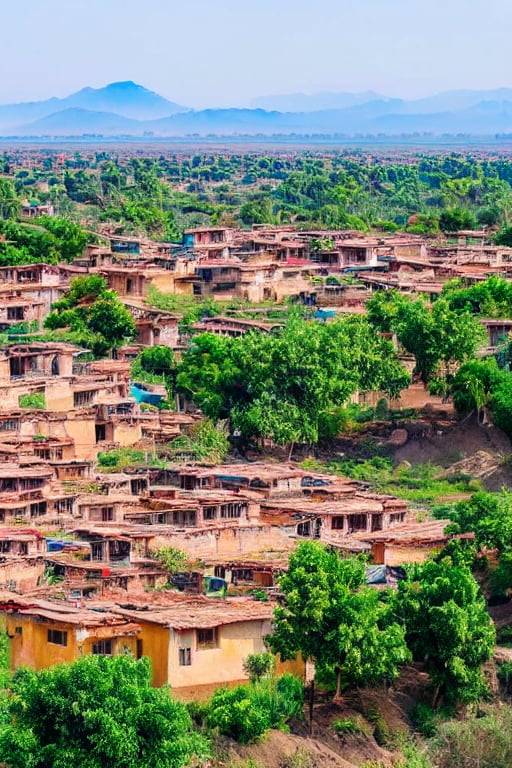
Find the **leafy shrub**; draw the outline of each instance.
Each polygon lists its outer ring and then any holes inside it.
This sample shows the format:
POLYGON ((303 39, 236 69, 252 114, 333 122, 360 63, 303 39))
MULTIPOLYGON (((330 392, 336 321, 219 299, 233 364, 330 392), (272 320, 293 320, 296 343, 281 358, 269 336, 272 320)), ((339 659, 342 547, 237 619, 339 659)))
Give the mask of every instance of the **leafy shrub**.
POLYGON ((414 728, 423 735, 429 738, 433 737, 436 733, 439 720, 439 716, 427 703, 419 703, 411 710, 410 715, 414 728))
POLYGON ((251 699, 248 687, 240 686, 232 689, 220 689, 215 692, 211 700, 206 723, 211 727, 218 728, 221 733, 230 737, 243 745, 259 739, 271 725, 268 711, 257 709, 251 699))
POLYGON ((46 408, 46 404, 45 397, 44 393, 29 393, 31 394, 20 395, 18 399, 19 407, 21 408, 44 409, 46 408))
POLYGON ((209 419, 203 419, 192 427, 189 435, 180 435, 168 444, 168 449, 173 459, 178 460, 185 458, 217 464, 223 461, 229 451, 230 445, 228 437, 227 423, 223 420, 216 423, 209 419))
POLYGON ((210 702, 206 722, 209 727, 218 728, 221 733, 230 737, 243 744, 255 741, 269 728, 283 727, 288 719, 302 715, 303 703, 303 685, 301 680, 290 674, 286 674, 279 678, 261 679, 253 683, 230 689, 220 689, 215 692, 210 702))
POLYGON ((501 706, 478 713, 481 716, 474 716, 461 721, 450 721, 440 725, 437 737, 431 742, 431 754, 437 768, 473 768, 477 766, 481 768, 509 768, 512 764, 512 708, 508 706, 501 706))
POLYGON ((381 713, 375 710, 371 710, 367 715, 367 719, 374 725, 373 735, 375 740, 379 746, 384 746, 390 742, 391 732, 381 713))
POLYGON ((365 730, 358 721, 353 718, 345 718, 343 719, 338 719, 332 723, 332 727, 338 735, 342 736, 347 735, 351 735, 364 734, 365 730))
POLYGON ((259 679, 270 674, 274 667, 274 659, 273 655, 267 652, 256 654, 251 654, 243 661, 243 668, 245 672, 249 677, 250 681, 254 682, 259 679))
POLYGON ((144 451, 125 447, 113 450, 108 452, 100 452, 98 455, 98 467, 102 469, 110 469, 121 470, 127 467, 146 463, 146 455, 144 451))

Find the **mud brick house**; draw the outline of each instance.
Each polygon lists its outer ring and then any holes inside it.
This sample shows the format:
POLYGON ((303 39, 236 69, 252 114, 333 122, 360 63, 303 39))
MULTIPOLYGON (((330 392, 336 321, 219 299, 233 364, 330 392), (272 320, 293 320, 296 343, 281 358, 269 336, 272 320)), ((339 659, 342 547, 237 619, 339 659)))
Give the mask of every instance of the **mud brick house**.
POLYGON ((176 467, 170 467, 162 473, 167 479, 168 485, 175 485, 185 490, 215 489, 236 490, 248 490, 253 491, 263 496, 272 496, 301 495, 306 478, 311 477, 309 473, 295 466, 283 464, 250 463, 244 464, 223 465, 209 468, 176 467))
MULTIPOLYGON (((158 596, 148 605, 146 601, 133 602, 130 606, 112 605, 109 610, 131 622, 140 625, 140 641, 142 653, 153 660, 153 685, 169 683, 178 695, 195 694, 215 686, 246 681, 247 677, 242 665, 248 655, 265 651, 264 638, 271 630, 272 605, 250 599, 238 598, 220 600, 197 596, 170 595, 158 596)), ((280 671, 288 670, 303 673, 303 663, 299 661, 280 666, 280 671)))
POLYGON ((179 337, 180 335, 178 325, 180 317, 173 313, 149 307, 142 302, 135 299, 124 299, 123 303, 132 315, 135 321, 136 327, 136 342, 144 346, 162 345, 174 348, 179 346, 179 337))
MULTIPOLYGON (((60 298, 70 285, 67 277, 58 266, 39 263, 34 264, 0 267, 0 298, 7 300, 16 299, 22 299, 28 302, 34 302, 33 309, 26 309, 26 313, 33 313, 37 316, 40 310, 45 317, 50 311, 51 305, 60 298)), ((27 316, 24 320, 30 320, 27 316)), ((12 305, 14 309, 16 304, 12 305)))
POLYGON ((302 538, 317 538, 327 543, 333 543, 362 532, 384 531, 407 521, 408 511, 406 503, 394 497, 367 493, 356 490, 336 500, 314 501, 310 499, 285 501, 281 500, 265 500, 261 502, 261 522, 284 527, 290 535, 302 538))
MULTIPOLYGON (((310 263, 272 262, 246 262, 216 259, 211 261, 202 261, 195 267, 195 274, 176 278, 177 282, 184 286, 188 284, 192 286, 192 294, 196 296, 211 297, 217 300, 227 300, 236 299, 255 302, 270 300, 281 301, 288 297, 302 300, 316 293, 309 278, 321 270, 318 266, 310 263)), ((182 292, 188 292, 184 287, 182 292)))
POLYGON ((376 564, 384 564, 388 566, 399 566, 409 563, 420 563, 443 548, 453 538, 474 539, 474 534, 465 534, 453 536, 444 532, 450 523, 449 519, 443 520, 432 520, 421 523, 408 523, 386 530, 357 534, 358 538, 371 546, 371 553, 373 560, 376 564))
POLYGON ((1 464, 0 469, 0 523, 11 525, 17 522, 35 521, 40 518, 44 517, 45 521, 72 514, 75 506, 75 496, 64 492, 60 484, 53 482, 54 472, 48 465, 42 464, 31 467, 21 467, 15 464, 1 464))
POLYGON ((250 331, 257 330, 263 333, 271 333, 280 328, 283 324, 279 322, 263 322, 242 318, 222 316, 218 316, 210 318, 205 318, 191 326, 191 331, 193 334, 200 333, 212 333, 216 335, 235 337, 241 336, 250 331))
POLYGON ((112 613, 77 608, 63 602, 59 604, 44 600, 5 594, 0 595, 0 614, 11 642, 11 666, 13 670, 23 666, 38 670, 60 663, 71 662, 84 655, 91 654, 111 655, 130 652, 137 656, 137 637, 140 631, 140 627, 126 618, 112 613))

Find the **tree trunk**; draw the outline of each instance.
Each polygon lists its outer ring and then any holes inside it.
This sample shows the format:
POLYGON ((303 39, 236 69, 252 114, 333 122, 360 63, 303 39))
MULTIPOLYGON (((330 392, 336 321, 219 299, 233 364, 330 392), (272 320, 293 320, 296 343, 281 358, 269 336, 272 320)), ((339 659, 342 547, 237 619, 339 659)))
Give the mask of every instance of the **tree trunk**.
POLYGON ((336 672, 337 678, 336 689, 333 701, 340 701, 342 697, 341 684, 341 669, 340 667, 336 667, 336 672))
POLYGON ((295 441, 292 441, 290 445, 288 456, 288 461, 291 461, 293 452, 295 445, 295 441))
POLYGON ((314 706, 315 686, 314 679, 310 681, 309 692, 309 735, 312 736, 313 730, 313 722, 314 706))

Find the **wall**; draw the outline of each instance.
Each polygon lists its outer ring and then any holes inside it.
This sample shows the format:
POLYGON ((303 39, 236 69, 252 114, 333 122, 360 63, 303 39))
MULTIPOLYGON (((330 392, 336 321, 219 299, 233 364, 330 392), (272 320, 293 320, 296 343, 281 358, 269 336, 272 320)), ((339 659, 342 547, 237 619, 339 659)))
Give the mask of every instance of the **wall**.
POLYGON ((441 545, 428 545, 422 546, 418 545, 402 546, 396 546, 389 544, 385 544, 384 563, 389 566, 398 566, 409 563, 423 563, 430 556, 441 549, 441 545))
POLYGON ((75 447, 75 458, 78 460, 95 460, 98 450, 96 443, 95 425, 95 421, 93 417, 84 415, 84 418, 79 418, 68 419, 66 426, 67 435, 73 439, 75 447))
POLYGON ((41 556, 40 558, 33 558, 17 559, 12 562, 8 561, 0 564, 0 588, 15 590, 21 593, 34 589, 38 586, 39 580, 42 579, 44 571, 44 561, 41 556))
POLYGON ((167 627, 144 621, 143 615, 137 622, 141 628, 139 637, 142 641, 142 655, 150 658, 152 665, 152 684, 158 687, 168 683, 168 677, 169 641, 170 632, 167 627))
POLYGON ((195 685, 223 684, 247 679, 243 669, 243 661, 251 654, 265 652, 263 638, 270 630, 270 622, 266 620, 253 620, 229 624, 218 628, 218 647, 211 649, 197 650, 195 639, 195 632, 172 632, 169 649, 168 681, 173 688, 187 687, 195 685), (179 666, 179 647, 191 646, 192 662, 190 666, 179 666))
POLYGON ((7 617, 7 630, 11 640, 11 669, 16 669, 22 665, 37 670, 52 666, 59 663, 72 662, 77 656, 77 652, 74 629, 63 625, 40 623, 36 622, 33 617, 13 614, 7 617), (47 642, 47 633, 49 628, 68 630, 68 643, 66 647, 47 642), (16 627, 22 627, 21 635, 15 633, 16 627))
POLYGON ((154 551, 166 546, 178 547, 194 558, 218 556, 238 556, 242 553, 253 552, 268 549, 282 549, 290 547, 290 541, 285 531, 276 526, 252 526, 248 527, 235 527, 212 530, 195 530, 185 533, 180 532, 167 536, 157 536, 150 542, 150 549, 154 551))

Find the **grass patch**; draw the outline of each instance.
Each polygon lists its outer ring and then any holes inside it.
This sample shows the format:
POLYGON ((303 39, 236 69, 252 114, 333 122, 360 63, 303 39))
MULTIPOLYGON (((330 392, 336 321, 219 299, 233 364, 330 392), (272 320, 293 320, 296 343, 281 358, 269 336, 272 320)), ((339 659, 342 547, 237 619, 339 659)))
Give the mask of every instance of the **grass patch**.
POLYGON ((348 477, 368 483, 373 490, 379 493, 390 494, 411 502, 417 503, 431 508, 451 496, 474 493, 483 489, 481 483, 467 475, 447 476, 442 467, 429 463, 412 466, 400 464, 395 466, 390 458, 376 456, 365 460, 353 459, 337 459, 328 462, 326 466, 328 470, 344 477, 348 477))

